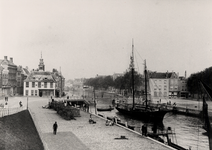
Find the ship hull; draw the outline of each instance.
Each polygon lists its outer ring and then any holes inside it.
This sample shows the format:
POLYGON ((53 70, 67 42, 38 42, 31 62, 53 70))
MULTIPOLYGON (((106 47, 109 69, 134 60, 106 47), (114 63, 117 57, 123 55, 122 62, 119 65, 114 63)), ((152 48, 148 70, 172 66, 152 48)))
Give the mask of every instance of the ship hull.
POLYGON ((166 113, 170 112, 168 110, 164 110, 152 111, 147 111, 138 109, 132 110, 132 109, 130 110, 122 108, 116 107, 116 108, 120 113, 125 114, 137 119, 142 120, 149 122, 158 123, 163 123, 163 119, 166 114, 166 113))

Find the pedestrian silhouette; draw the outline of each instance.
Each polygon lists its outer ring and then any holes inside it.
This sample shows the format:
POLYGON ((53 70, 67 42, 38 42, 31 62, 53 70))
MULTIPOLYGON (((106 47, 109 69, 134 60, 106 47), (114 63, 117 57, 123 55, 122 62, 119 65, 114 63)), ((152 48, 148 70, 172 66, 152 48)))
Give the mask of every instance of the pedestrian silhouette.
POLYGON ((22 102, 20 100, 19 104, 21 108, 22 106, 22 102))
POLYGON ((56 134, 58 126, 56 121, 53 125, 53 134, 57 135, 56 134))

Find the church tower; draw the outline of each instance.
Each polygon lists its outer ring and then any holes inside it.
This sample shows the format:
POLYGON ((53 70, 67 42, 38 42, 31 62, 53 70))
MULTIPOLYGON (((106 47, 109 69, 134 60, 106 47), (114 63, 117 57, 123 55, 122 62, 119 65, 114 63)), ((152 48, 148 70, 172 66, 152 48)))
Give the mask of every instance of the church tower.
POLYGON ((42 57, 42 51, 41 53, 41 57, 40 62, 38 66, 39 67, 39 71, 45 71, 45 67, 42 57))

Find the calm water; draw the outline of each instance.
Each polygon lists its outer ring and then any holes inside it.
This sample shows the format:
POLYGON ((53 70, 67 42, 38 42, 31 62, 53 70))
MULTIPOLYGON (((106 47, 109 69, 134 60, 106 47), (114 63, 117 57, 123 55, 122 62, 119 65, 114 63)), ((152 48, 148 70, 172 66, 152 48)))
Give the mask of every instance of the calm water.
MULTIPOLYGON (((183 147, 188 149, 190 146, 192 150, 209 150, 208 136, 202 134, 206 132, 205 131, 202 127, 203 125, 201 120, 197 118, 181 115, 174 115, 171 113, 169 113, 165 115, 163 122, 165 128, 170 127, 174 130, 176 134, 177 144, 183 147)), ((124 115, 120 113, 115 109, 114 110, 105 112, 97 112, 100 114, 111 117, 116 116, 120 118, 122 123, 123 122, 128 122, 129 125, 133 125, 138 127, 134 129, 139 132, 140 127, 145 123, 141 121, 133 119, 128 116, 124 115)), ((104 94, 104 100, 99 98, 102 96, 102 93, 96 93, 96 96, 98 96, 98 102, 97 106, 106 106, 111 105, 112 101, 112 96, 108 94, 104 94)), ((189 101, 189 105, 194 105, 195 108, 200 108, 201 104, 197 102, 195 102, 189 101)), ((88 93, 87 94, 87 98, 93 95, 88 93)), ((91 109, 92 113, 95 113, 94 109, 91 109)), ((182 100, 184 104, 186 102, 182 100)), ((180 106, 183 103, 179 103, 180 106)), ((178 102, 178 100, 173 100, 178 102)), ((151 130, 151 126, 150 129, 148 130, 151 130)))

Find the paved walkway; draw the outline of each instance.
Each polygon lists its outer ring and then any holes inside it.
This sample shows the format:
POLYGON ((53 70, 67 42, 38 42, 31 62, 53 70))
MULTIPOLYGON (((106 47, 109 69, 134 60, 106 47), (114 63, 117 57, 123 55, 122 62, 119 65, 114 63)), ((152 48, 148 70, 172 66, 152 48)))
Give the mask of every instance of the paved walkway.
POLYGON ((47 100, 41 99, 37 99, 39 100, 34 100, 30 101, 29 106, 31 114, 39 133, 44 144, 45 150, 106 150, 139 150, 137 149, 144 150, 169 150, 170 148, 153 141, 145 137, 140 136, 125 129, 117 126, 116 125, 112 126, 105 126, 105 121, 97 116, 93 116, 93 119, 98 123, 94 124, 89 124, 88 121, 90 114, 81 111, 81 117, 76 117, 76 120, 67 121, 60 117, 54 110, 41 108, 46 104, 47 100), (58 134, 54 136, 52 126, 56 120, 58 124, 58 134), (120 138, 120 136, 124 136, 129 139, 119 140, 114 138, 120 138))
MULTIPOLYGON (((172 149, 140 135, 138 135, 123 128, 116 126, 105 126, 105 120, 93 115, 93 119, 98 123, 94 124, 89 124, 88 121, 90 114, 80 111, 81 117, 76 117, 76 120, 67 121, 60 117, 54 110, 41 108, 46 105, 47 105, 49 101, 47 98, 28 97, 28 105, 30 112, 40 136, 46 150, 108 150, 154 150, 167 150, 172 149), (58 124, 58 130, 57 135, 53 135, 53 124, 56 120, 58 124), (124 136, 129 139, 114 139, 116 138, 120 138, 120 136, 124 136)), ((19 101, 22 101, 23 107, 27 107, 27 97, 11 97, 8 104, 9 108, 19 107, 19 101)), ((4 103, 4 100, 0 100, 0 103, 4 103)))

